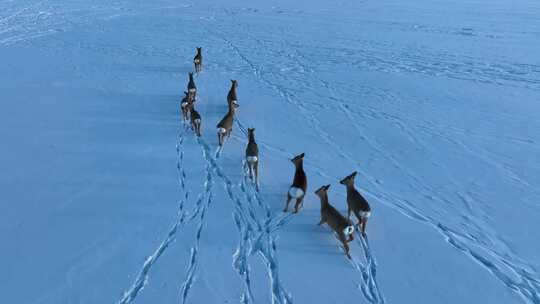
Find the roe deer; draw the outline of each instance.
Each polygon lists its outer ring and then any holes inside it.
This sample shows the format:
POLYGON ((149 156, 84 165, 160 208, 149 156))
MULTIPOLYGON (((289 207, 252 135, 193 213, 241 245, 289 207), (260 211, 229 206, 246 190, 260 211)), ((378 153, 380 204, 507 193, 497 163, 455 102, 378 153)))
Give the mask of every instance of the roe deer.
POLYGON ((229 109, 227 113, 222 120, 218 123, 216 127, 217 127, 219 146, 221 147, 223 144, 225 136, 230 137, 230 133, 231 134, 234 121, 234 117, 236 109, 236 108, 240 107, 238 105, 231 102, 229 102, 229 109))
POLYGON ((198 137, 202 136, 201 135, 201 118, 200 114, 196 111, 193 105, 192 104, 191 111, 191 121, 192 127, 198 137))
POLYGON ((181 104, 181 109, 184 121, 186 121, 189 119, 188 115, 191 110, 193 106, 193 101, 189 93, 184 91, 185 97, 182 99, 181 104))
POLYGON ((259 184, 258 175, 258 168, 259 156, 258 158, 259 153, 258 146, 255 140, 254 128, 248 128, 248 142, 245 153, 246 159, 246 164, 248 168, 249 172, 249 176, 252 181, 254 181, 258 189, 259 184))
POLYGON ((189 93, 192 99, 195 99, 197 89, 193 78, 193 74, 191 71, 189 74, 189 79, 187 87, 189 93))
POLYGON ((193 60, 194 61, 195 69, 195 70, 197 73, 201 71, 202 69, 202 63, 203 65, 202 56, 202 49, 201 47, 197 47, 197 52, 193 60))
POLYGON ((292 185, 291 185, 287 194, 287 200, 284 212, 287 212, 290 201, 294 198, 296 202, 293 213, 297 213, 302 205, 303 200, 306 193, 307 187, 307 178, 305 173, 303 169, 303 159, 305 154, 303 153, 298 155, 291 159, 291 160, 295 166, 295 173, 292 185))
POLYGON ((315 193, 320 198, 321 204, 321 219, 318 225, 321 225, 325 223, 337 234, 338 238, 342 243, 345 250, 346 256, 350 259, 349 249, 348 242, 353 240, 354 227, 349 220, 345 217, 329 203, 327 193, 330 185, 326 185, 319 188, 315 193))
POLYGON ((346 186, 347 190, 348 217, 350 220, 351 212, 354 213, 358 220, 358 224, 360 227, 363 235, 365 235, 365 232, 367 221, 371 214, 371 209, 369 204, 365 198, 355 189, 354 183, 357 173, 356 171, 351 174, 340 181, 340 183, 346 186))
POLYGON ((236 80, 231 80, 231 87, 227 95, 227 101, 228 103, 232 102, 234 104, 238 105, 236 90, 238 83, 236 80))

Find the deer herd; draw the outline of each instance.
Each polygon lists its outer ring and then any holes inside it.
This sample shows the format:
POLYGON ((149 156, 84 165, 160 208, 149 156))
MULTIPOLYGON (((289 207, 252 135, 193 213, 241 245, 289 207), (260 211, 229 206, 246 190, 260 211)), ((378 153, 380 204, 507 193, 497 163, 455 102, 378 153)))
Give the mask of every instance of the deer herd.
MULTIPOLYGON (((348 258, 350 258, 348 243, 354 239, 355 225, 365 237, 367 222, 371 214, 370 206, 366 199, 356 190, 354 183, 357 173, 356 171, 341 180, 340 183, 346 187, 347 216, 342 215, 335 207, 330 204, 328 196, 329 185, 322 186, 315 191, 320 200, 321 206, 320 210, 321 214, 319 225, 326 224, 332 229, 341 243, 348 258), (351 214, 357 218, 357 225, 353 224, 351 214)), ((304 152, 290 159, 295 167, 294 177, 288 191, 284 212, 288 211, 291 200, 295 201, 292 213, 298 213, 302 206, 307 189, 307 177, 303 167, 304 152)), ((197 89, 194 79, 194 74, 190 71, 187 88, 181 101, 181 111, 184 122, 189 123, 197 136, 201 137, 201 115, 196 111, 195 106, 197 99, 197 89)), ((231 86, 227 96, 228 111, 216 126, 219 148, 223 146, 225 139, 230 137, 233 127, 236 112, 239 106, 236 91, 239 83, 235 80, 231 80, 231 86)), ((250 179, 255 185, 257 191, 259 191, 259 150, 255 138, 255 128, 248 128, 248 143, 245 151, 244 168, 250 179)), ((197 47, 196 55, 193 60, 196 74, 201 72, 203 67, 202 47, 197 47)))

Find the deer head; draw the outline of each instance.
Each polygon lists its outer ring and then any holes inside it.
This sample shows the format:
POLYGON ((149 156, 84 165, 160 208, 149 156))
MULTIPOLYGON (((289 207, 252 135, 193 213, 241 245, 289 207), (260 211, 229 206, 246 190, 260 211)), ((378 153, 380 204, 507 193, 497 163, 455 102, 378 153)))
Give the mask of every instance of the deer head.
POLYGON ((330 184, 322 186, 320 188, 315 191, 315 194, 322 198, 323 197, 327 194, 328 189, 330 188, 330 184))
POLYGON ((340 181, 340 184, 347 185, 347 186, 352 185, 354 185, 355 178, 357 174, 357 171, 354 171, 354 172, 346 177, 340 181))
POLYGON ((298 155, 291 159, 291 163, 292 162, 298 167, 300 165, 302 165, 303 159, 305 155, 305 153, 302 153, 298 155))

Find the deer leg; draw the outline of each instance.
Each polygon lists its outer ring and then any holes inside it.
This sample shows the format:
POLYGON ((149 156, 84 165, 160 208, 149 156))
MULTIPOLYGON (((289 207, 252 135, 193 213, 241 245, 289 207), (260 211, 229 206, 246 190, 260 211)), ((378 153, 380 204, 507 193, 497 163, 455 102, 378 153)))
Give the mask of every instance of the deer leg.
POLYGON ((259 184, 258 167, 258 161, 256 161, 253 166, 254 166, 255 183, 256 185, 257 191, 258 189, 259 184))
POLYGON ((317 224, 320 226, 326 222, 325 218, 321 216, 320 222, 317 224))
POLYGON ((251 179, 253 182, 253 164, 250 162, 248 162, 248 167, 250 181, 251 179))
POLYGON ((296 200, 295 209, 293 213, 298 213, 299 210, 303 204, 303 200, 304 196, 301 197, 296 200))
POLYGON ((287 194, 287 198, 286 205, 284 211, 285 212, 289 211, 288 210, 289 205, 292 198, 288 192, 287 194))
POLYGON ((351 257, 349 253, 349 246, 347 242, 343 233, 340 233, 339 236, 339 240, 341 241, 345 251, 346 255, 350 260, 351 258, 351 257))
POLYGON ((352 210, 350 206, 348 206, 348 220, 350 221, 352 210))
POLYGON ((362 228, 362 235, 366 236, 364 235, 366 235, 365 231, 367 222, 367 218, 363 218, 362 223, 361 230, 362 228))
POLYGON ((218 132, 218 138, 219 146, 222 146, 223 145, 223 141, 222 138, 223 138, 222 134, 218 132))

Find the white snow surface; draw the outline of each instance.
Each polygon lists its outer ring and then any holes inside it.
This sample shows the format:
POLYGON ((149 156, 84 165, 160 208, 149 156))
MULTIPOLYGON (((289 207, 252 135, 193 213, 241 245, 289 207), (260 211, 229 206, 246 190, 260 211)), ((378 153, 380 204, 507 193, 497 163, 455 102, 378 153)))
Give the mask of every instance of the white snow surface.
POLYGON ((0 159, 0 303, 109 303, 540 303, 540 2, 535 0, 287 1, 207 1, 0 0, 0 94, 1 98, 0 159), (337 181, 357 170, 356 187, 368 199, 372 209, 365 240, 356 231, 349 261, 328 226, 319 226, 320 201, 312 191, 328 183, 330 203, 346 215, 346 188, 337 181), (197 46, 203 47, 204 69, 194 78, 199 92, 196 107, 202 117, 202 138, 198 138, 181 121, 180 106, 197 46), (302 209, 295 215, 282 212, 294 172, 290 158, 304 151, 308 188, 302 209), (218 155, 216 125, 226 112, 230 79, 238 80, 238 113, 232 134, 218 155), (243 176, 247 127, 254 127, 260 154, 260 193, 243 176))

